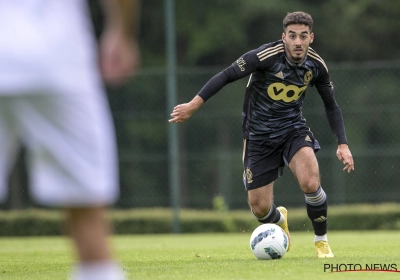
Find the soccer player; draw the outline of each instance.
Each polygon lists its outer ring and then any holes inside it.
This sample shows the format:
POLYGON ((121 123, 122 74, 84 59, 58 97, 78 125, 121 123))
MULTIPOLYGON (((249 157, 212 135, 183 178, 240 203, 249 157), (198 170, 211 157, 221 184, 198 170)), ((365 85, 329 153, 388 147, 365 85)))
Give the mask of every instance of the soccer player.
POLYGON ((73 279, 116 280, 125 279, 123 270, 114 259, 108 241, 110 223, 106 219, 106 207, 116 201, 119 195, 116 143, 114 129, 102 79, 107 83, 118 84, 134 73, 138 65, 138 50, 135 32, 139 7, 137 0, 101 0, 105 18, 104 30, 100 39, 98 52, 87 2, 83 0, 2 0, 0 6, 0 202, 6 198, 8 176, 21 142, 27 149, 31 196, 38 204, 65 209, 67 229, 76 246, 78 259, 71 275, 73 279))
POLYGON ((250 75, 247 86, 243 105, 242 118, 244 180, 245 187, 248 194, 248 202, 254 216, 262 223, 275 223, 281 226, 290 238, 286 207, 276 207, 273 202, 273 188, 275 180, 282 175, 284 166, 288 166, 297 179, 305 198, 307 213, 314 229, 315 236, 314 241, 318 258, 330 258, 334 257, 327 238, 327 197, 321 185, 318 163, 315 154, 320 149, 319 142, 315 139, 302 114, 302 105, 307 87, 315 86, 322 98, 329 123, 337 139, 338 145, 336 156, 344 165, 344 171, 354 171, 354 162, 348 146, 342 114, 334 96, 336 88, 330 79, 325 61, 310 46, 314 39, 314 33, 312 33, 313 21, 309 14, 302 12, 287 13, 283 21, 283 32, 281 40, 265 44, 244 54, 229 67, 212 77, 191 101, 174 107, 170 122, 184 122, 205 102, 227 84, 250 75))

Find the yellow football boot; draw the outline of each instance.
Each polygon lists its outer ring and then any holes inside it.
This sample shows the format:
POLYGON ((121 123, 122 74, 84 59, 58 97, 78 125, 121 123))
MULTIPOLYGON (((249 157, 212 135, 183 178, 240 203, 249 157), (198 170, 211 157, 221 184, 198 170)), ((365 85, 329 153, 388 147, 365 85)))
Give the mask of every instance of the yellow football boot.
POLYGON ((289 240, 288 241, 288 246, 287 251, 289 251, 291 246, 291 242, 289 230, 288 225, 288 218, 287 209, 285 207, 279 206, 281 207, 277 207, 277 210, 284 216, 284 220, 282 224, 279 224, 280 227, 284 230, 287 235, 289 240))
POLYGON ((334 255, 327 241, 317 241, 316 243, 315 241, 315 246, 318 258, 334 258, 334 255))

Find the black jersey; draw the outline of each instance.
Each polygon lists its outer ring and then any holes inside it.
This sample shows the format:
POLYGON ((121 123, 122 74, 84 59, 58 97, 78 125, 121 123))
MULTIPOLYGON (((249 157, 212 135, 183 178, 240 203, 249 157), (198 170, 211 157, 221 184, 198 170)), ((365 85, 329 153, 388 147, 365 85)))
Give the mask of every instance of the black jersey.
POLYGON ((347 143, 341 111, 335 100, 334 95, 336 88, 330 79, 327 67, 322 58, 310 47, 303 62, 297 64, 288 59, 285 54, 283 41, 279 40, 262 46, 257 49, 248 52, 235 61, 232 65, 212 78, 200 92, 199 94, 205 101, 228 83, 250 75, 246 90, 243 106, 242 116, 243 120, 243 138, 252 139, 258 139, 273 138, 286 133, 294 129, 306 126, 306 121, 302 114, 302 104, 308 87, 315 86, 323 100, 330 125, 336 135, 339 144, 347 143))

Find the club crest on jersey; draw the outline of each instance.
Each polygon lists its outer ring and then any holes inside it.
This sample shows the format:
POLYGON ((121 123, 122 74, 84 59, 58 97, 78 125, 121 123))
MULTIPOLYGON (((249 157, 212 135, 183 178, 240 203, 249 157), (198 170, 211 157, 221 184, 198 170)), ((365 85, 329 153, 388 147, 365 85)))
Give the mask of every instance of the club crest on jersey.
POLYGON ((312 79, 313 77, 313 76, 312 72, 310 70, 306 72, 304 76, 304 85, 308 85, 312 79))
POLYGON ((287 103, 294 101, 300 98, 307 88, 307 86, 300 87, 300 88, 294 85, 290 85, 286 86, 286 85, 282 83, 277 82, 272 84, 268 87, 267 92, 270 98, 276 101, 280 101, 279 100, 283 101, 287 103))

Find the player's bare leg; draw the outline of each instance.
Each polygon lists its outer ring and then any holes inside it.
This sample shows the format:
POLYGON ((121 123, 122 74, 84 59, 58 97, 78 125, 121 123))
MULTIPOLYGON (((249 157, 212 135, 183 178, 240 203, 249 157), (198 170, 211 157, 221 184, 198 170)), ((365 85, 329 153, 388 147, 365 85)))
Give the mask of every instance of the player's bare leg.
POLYGON ((248 202, 252 212, 257 219, 261 223, 275 223, 281 227, 286 233, 289 239, 288 250, 289 251, 291 245, 289 229, 288 230, 287 212, 286 208, 282 207, 276 207, 273 202, 273 188, 274 182, 262 187, 254 189, 248 191, 248 202))
POLYGON ((315 236, 314 240, 318 258, 330 258, 334 257, 327 240, 327 210, 328 206, 325 192, 320 185, 320 180, 318 163, 314 152, 311 147, 302 147, 295 154, 289 164, 289 167, 297 179, 305 197, 307 209, 307 213, 312 223, 314 230, 315 236))
POLYGON ((117 264, 113 262, 108 242, 108 238, 110 230, 110 226, 105 214, 105 207, 94 207, 92 208, 70 208, 66 210, 67 220, 67 227, 68 233, 76 244, 78 258, 79 262, 73 276, 73 279, 125 279, 122 271, 117 264))
POLYGON ((274 182, 262 187, 254 189, 248 191, 248 202, 251 209, 254 215, 259 219, 261 219, 268 214, 273 203, 273 188, 274 182))

